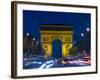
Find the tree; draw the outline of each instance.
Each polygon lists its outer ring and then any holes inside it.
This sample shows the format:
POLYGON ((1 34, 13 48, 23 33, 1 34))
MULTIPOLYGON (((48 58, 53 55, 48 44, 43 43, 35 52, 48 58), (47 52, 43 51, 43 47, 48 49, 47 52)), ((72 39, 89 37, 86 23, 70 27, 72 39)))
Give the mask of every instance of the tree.
POLYGON ((84 37, 81 37, 79 41, 77 46, 80 53, 81 53, 85 50, 87 53, 90 53, 90 42, 91 44, 90 37, 90 32, 86 32, 84 35, 84 37))
POLYGON ((45 51, 40 42, 37 42, 36 46, 37 44, 36 49, 37 47, 36 51, 37 55, 39 55, 43 56, 45 53, 45 51))
POLYGON ((28 57, 31 56, 35 55, 36 47, 35 41, 33 39, 33 35, 29 34, 31 35, 26 35, 24 32, 23 39, 23 54, 28 57))
POLYGON ((73 47, 69 49, 69 52, 70 56, 74 56, 78 55, 78 48, 77 47, 73 47))

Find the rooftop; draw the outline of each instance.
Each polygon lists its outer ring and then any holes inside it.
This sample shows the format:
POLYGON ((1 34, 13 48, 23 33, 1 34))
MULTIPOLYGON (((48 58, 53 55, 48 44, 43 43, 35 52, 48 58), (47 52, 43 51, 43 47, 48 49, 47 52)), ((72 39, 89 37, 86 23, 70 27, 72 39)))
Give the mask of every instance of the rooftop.
POLYGON ((42 24, 40 28, 40 30, 50 30, 63 31, 72 31, 73 30, 71 25, 65 26, 67 25, 59 24, 42 24))

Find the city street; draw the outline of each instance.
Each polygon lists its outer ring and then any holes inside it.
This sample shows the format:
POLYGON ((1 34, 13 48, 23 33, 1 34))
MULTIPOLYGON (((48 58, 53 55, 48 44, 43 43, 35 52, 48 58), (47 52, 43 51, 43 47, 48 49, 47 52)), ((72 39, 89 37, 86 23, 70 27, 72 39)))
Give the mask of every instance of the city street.
POLYGON ((55 68, 62 67, 60 68, 65 67, 76 67, 89 66, 91 65, 91 61, 89 56, 87 56, 83 58, 80 58, 76 59, 78 58, 71 60, 65 60, 60 58, 58 59, 52 58, 46 59, 42 57, 38 57, 36 58, 37 57, 33 58, 24 58, 23 69, 38 69, 51 68, 55 68))

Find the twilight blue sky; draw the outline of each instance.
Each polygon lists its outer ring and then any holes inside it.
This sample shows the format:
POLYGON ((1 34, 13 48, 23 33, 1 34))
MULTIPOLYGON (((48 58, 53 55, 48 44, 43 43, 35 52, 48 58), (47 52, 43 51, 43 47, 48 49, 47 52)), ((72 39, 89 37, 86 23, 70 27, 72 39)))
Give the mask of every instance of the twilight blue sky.
POLYGON ((87 26, 89 28, 91 27, 90 23, 91 25, 90 19, 91 21, 91 15, 86 13, 77 13, 61 12, 55 12, 39 11, 34 11, 24 10, 23 13, 23 32, 25 33, 29 33, 33 35, 34 35, 34 36, 38 41, 39 39, 39 33, 40 25, 43 24, 63 24, 67 26, 68 25, 72 25, 74 34, 73 35, 73 41, 77 42, 80 38, 81 37, 81 33, 85 33, 86 31, 87 26))

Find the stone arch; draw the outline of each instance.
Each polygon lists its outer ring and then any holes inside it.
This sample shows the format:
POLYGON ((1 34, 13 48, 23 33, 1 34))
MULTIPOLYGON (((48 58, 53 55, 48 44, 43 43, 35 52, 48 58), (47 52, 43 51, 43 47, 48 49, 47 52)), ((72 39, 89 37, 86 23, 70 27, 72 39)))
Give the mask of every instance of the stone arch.
POLYGON ((52 54, 52 44, 53 40, 57 39, 61 40, 62 44, 62 57, 65 57, 69 55, 69 52, 68 52, 71 47, 72 47, 72 43, 73 35, 72 26, 57 25, 53 25, 49 24, 51 25, 41 25, 40 30, 41 39, 41 43, 44 49, 45 49, 45 54, 46 52, 45 56, 48 57, 50 57, 52 54))

